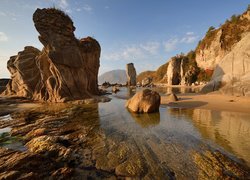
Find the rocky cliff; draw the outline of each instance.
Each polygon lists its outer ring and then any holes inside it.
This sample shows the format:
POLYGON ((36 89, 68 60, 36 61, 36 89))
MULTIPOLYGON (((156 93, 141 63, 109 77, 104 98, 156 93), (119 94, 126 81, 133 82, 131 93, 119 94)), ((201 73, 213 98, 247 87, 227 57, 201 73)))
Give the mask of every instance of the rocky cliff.
POLYGON ((79 40, 75 38, 74 33, 75 28, 72 21, 68 15, 61 11, 53 8, 46 9, 37 9, 33 15, 33 20, 36 28, 40 35, 39 38, 44 47, 41 52, 33 47, 27 47, 16 56, 11 57, 7 64, 12 77, 12 81, 5 92, 5 95, 16 95, 38 100, 56 102, 63 102, 69 100, 73 100, 86 98, 98 93, 98 80, 99 60, 101 48, 98 42, 94 39, 90 37, 84 38, 79 40))
POLYGON ((190 85, 196 81, 197 80, 200 69, 198 68, 194 58, 195 58, 195 55, 193 51, 191 51, 185 55, 183 54, 175 56, 169 59, 168 62, 159 67, 156 71, 147 71, 140 73, 137 77, 137 81, 141 83, 144 79, 148 78, 152 79, 153 83, 166 83, 169 85, 190 85))
POLYGON ((247 33, 232 49, 216 66, 212 77, 212 81, 207 84, 202 90, 204 91, 202 92, 208 92, 220 89, 223 93, 227 94, 236 95, 246 96, 250 96, 250 33, 247 33))
POLYGON ((215 27, 210 27, 206 34, 206 36, 201 40, 196 49, 196 60, 199 67, 205 69, 214 69, 219 62, 226 56, 239 41, 243 38, 246 33, 250 33, 250 10, 249 8, 246 12, 239 16, 233 15, 230 20, 227 20, 222 26, 217 29, 213 28, 215 27))
POLYGON ((248 61, 250 56, 248 55, 250 28, 250 7, 248 10, 241 15, 234 15, 217 29, 210 27, 205 36, 199 43, 195 51, 191 51, 187 54, 173 57, 166 63, 160 67, 161 73, 157 71, 145 71, 138 75, 137 81, 141 82, 144 78, 148 77, 152 78, 154 83, 166 83, 169 85, 190 85, 195 82, 206 82, 210 81, 213 73, 213 81, 208 84, 202 91, 207 92, 217 90, 223 85, 227 84, 223 90, 224 92, 228 92, 229 86, 229 82, 236 82, 233 86, 238 87, 234 93, 245 95, 247 90, 249 77, 248 72, 248 61))

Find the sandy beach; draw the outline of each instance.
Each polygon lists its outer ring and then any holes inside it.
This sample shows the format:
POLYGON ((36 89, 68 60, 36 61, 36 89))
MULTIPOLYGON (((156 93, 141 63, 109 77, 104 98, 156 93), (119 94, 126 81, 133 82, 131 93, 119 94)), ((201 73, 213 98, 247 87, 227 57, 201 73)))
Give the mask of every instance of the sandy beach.
POLYGON ((214 93, 204 94, 196 94, 190 93, 177 95, 179 99, 179 101, 173 102, 169 101, 168 96, 162 96, 161 99, 161 104, 163 104, 171 107, 184 108, 192 108, 207 109, 225 111, 241 112, 246 113, 250 113, 250 98, 248 97, 242 97, 230 96, 221 94, 218 92, 212 92, 214 93))

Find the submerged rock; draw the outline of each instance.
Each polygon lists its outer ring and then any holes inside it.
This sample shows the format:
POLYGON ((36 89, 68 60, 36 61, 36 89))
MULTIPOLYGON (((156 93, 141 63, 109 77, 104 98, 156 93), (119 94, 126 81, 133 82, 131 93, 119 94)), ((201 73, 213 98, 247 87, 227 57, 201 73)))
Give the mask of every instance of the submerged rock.
POLYGON ((160 101, 160 96, 157 92, 147 89, 145 89, 141 91, 136 93, 132 98, 127 101, 126 106, 127 108, 133 112, 140 113, 150 113, 159 111, 160 101))
POLYGON ((98 42, 94 39, 90 37, 84 38, 79 40, 75 38, 74 32, 75 28, 72 21, 69 16, 65 14, 62 11, 52 8, 46 9, 37 9, 33 15, 33 20, 36 28, 40 35, 39 38, 44 47, 42 52, 32 46, 25 47, 24 51, 19 52, 17 56, 12 56, 8 62, 8 68, 12 77, 12 81, 9 83, 8 88, 4 93, 6 95, 15 95, 30 98, 30 99, 54 102, 63 102, 69 100, 74 100, 88 98, 99 93, 98 89, 97 78, 99 67, 99 60, 101 48, 98 42))
POLYGON ((237 163, 233 161, 220 152, 218 151, 213 152, 209 151, 207 151, 203 153, 202 154, 198 153, 193 154, 194 161, 197 165, 199 171, 198 178, 201 179, 218 179, 219 176, 222 179, 248 179, 250 176, 249 169, 246 168, 240 164, 237 163))

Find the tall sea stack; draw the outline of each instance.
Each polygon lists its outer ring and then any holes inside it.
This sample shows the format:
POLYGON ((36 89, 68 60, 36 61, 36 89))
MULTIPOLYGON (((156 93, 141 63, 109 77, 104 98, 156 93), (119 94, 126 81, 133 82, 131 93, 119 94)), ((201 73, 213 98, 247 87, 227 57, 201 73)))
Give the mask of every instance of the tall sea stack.
POLYGON ((6 95, 16 95, 36 100, 55 102, 62 102, 70 100, 84 99, 98 94, 98 81, 97 77, 100 64, 99 60, 100 56, 101 48, 98 42, 94 39, 90 37, 79 39, 75 38, 74 32, 75 28, 70 17, 63 12, 54 8, 46 8, 44 9, 37 9, 33 15, 33 19, 35 27, 40 34, 39 39, 44 47, 41 53, 38 49, 31 47, 25 47, 24 51, 19 52, 18 55, 11 57, 8 63, 8 68, 11 74, 12 80, 9 84, 7 90, 3 93, 6 95))
POLYGON ((136 71, 133 63, 130 63, 126 65, 127 82, 128 86, 136 86, 136 78, 137 74, 136 76, 136 71))

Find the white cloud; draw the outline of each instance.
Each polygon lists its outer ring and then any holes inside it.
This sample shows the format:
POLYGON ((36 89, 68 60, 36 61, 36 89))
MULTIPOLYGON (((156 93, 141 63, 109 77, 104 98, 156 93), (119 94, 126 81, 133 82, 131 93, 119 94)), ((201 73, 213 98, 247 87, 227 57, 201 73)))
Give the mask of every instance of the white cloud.
POLYGON ((81 8, 77 8, 76 11, 79 12, 83 10, 81 8))
POLYGON ((177 37, 167 40, 169 41, 163 42, 163 45, 166 52, 170 52, 176 50, 178 45, 185 43, 186 44, 191 44, 197 41, 197 40, 199 36, 196 36, 194 32, 188 32, 182 37, 177 37))
POLYGON ((194 32, 187 32, 185 36, 185 37, 182 38, 180 42, 183 43, 190 44, 195 42, 198 38, 199 37, 195 35, 194 32))
POLYGON ((91 12, 93 10, 92 7, 86 4, 86 5, 83 6, 83 10, 89 12, 91 12))
POLYGON ((133 45, 126 46, 122 49, 120 51, 109 53, 104 53, 102 57, 103 57, 103 59, 111 61, 120 61, 118 60, 130 61, 134 59, 139 60, 149 56, 157 54, 158 50, 159 51, 161 43, 154 41, 150 42, 149 40, 149 42, 133 45))
POLYGON ((7 36, 4 32, 0 32, 0 42, 4 42, 8 41, 8 37, 7 36))
POLYGON ((69 5, 67 1, 68 0, 59 0, 58 3, 59 7, 63 9, 67 9, 69 5))
POLYGON ((188 32, 185 34, 189 36, 190 35, 194 35, 194 32, 188 32))
POLYGON ((197 40, 198 36, 188 36, 181 39, 182 44, 183 43, 189 44, 193 43, 197 40))
POLYGON ((151 54, 156 54, 158 51, 160 47, 160 43, 158 42, 148 42, 145 44, 141 44, 140 47, 151 54))
POLYGON ((179 43, 179 39, 178 38, 174 38, 172 39, 171 39, 163 43, 165 51, 168 52, 170 52, 176 49, 177 44, 179 43))
POLYGON ((114 52, 106 54, 103 55, 103 59, 111 61, 121 61, 119 60, 129 61, 135 59, 140 59, 144 57, 144 55, 142 49, 138 47, 134 46, 129 46, 131 47, 127 47, 120 51, 116 52, 114 52))
POLYGON ((107 9, 111 8, 108 6, 103 7, 106 9, 107 9))
POLYGON ((7 16, 7 14, 3 12, 0 12, 0 16, 7 16))

